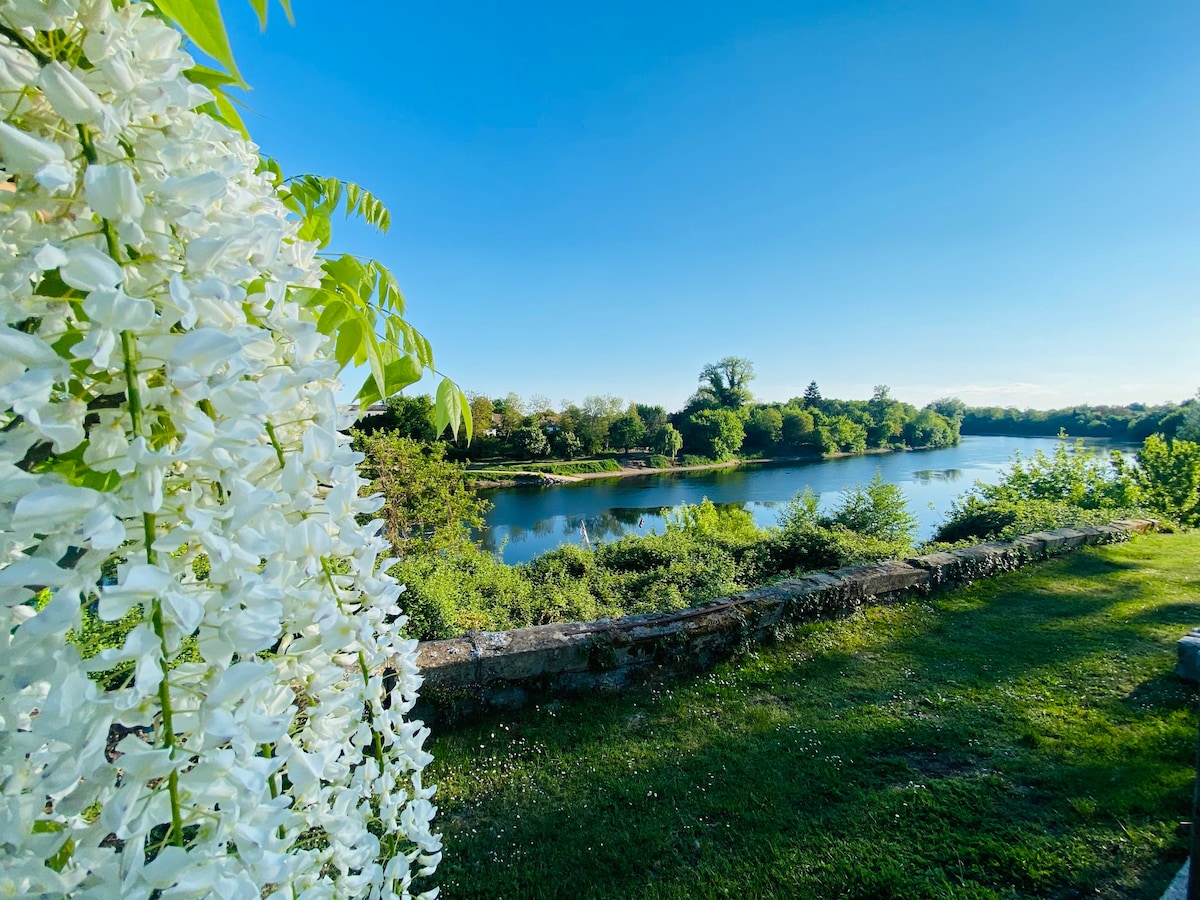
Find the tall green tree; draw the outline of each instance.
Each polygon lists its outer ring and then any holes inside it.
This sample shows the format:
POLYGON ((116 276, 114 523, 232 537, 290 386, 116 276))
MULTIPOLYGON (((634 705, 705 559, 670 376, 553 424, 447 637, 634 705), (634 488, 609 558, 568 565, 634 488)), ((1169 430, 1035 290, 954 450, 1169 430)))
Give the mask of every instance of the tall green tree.
POLYGON ((673 461, 683 446, 683 438, 680 432, 672 425, 668 423, 658 429, 653 438, 652 447, 655 452, 670 457, 673 461))
POLYGON ((755 376, 753 364, 749 359, 729 356, 715 363, 705 365, 701 371, 699 377, 701 385, 696 394, 711 398, 718 407, 730 409, 739 409, 752 399, 747 385, 755 376))
POLYGON ((739 416, 731 409, 700 410, 690 416, 688 422, 689 429, 685 437, 685 447, 693 453, 715 460, 725 460, 732 459, 741 447, 745 437, 743 424, 739 416))
POLYGON ((664 407, 660 405, 649 405, 637 403, 632 406, 631 411, 636 413, 641 420, 648 433, 653 434, 668 423, 668 416, 664 407))
POLYGON ((521 426, 512 432, 510 438, 514 453, 520 458, 534 459, 543 457, 548 455, 550 451, 550 444, 544 432, 536 426, 521 426))
POLYGON ((906 441, 910 447, 919 448, 952 446, 958 442, 958 423, 950 421, 932 409, 927 408, 920 411, 915 418, 904 426, 903 433, 906 441))
POLYGON ((493 428, 492 416, 494 412, 494 402, 486 395, 475 393, 467 393, 471 413, 476 433, 482 435, 493 428))
POLYGON ((496 412, 502 416, 501 430, 506 435, 510 435, 524 423, 525 415, 525 405, 521 397, 516 392, 509 392, 504 398, 496 401, 496 412))
POLYGON ((968 408, 962 400, 956 397, 942 397, 934 400, 925 407, 932 409, 948 420, 961 422, 965 415, 968 408))
POLYGON ((1200 442, 1200 390, 1195 398, 1185 404, 1182 419, 1176 430, 1176 437, 1189 442, 1200 442))
POLYGON ((783 416, 777 407, 755 407, 750 413, 745 423, 746 447, 765 453, 773 451, 781 443, 783 435, 783 416))
POLYGON ((630 412, 616 418, 612 423, 609 430, 609 441, 612 446, 623 448, 627 453, 632 447, 641 446, 646 434, 645 426, 635 412, 630 412))

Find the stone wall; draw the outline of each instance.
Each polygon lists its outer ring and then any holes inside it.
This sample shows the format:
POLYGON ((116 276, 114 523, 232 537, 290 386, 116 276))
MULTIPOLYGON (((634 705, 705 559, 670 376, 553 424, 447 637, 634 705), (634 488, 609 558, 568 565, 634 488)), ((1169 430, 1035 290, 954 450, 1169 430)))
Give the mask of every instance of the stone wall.
POLYGON ((784 580, 687 609, 585 623, 554 624, 499 632, 472 632, 460 638, 421 643, 418 658, 425 678, 418 715, 426 720, 459 717, 482 709, 521 706, 533 697, 617 687, 660 671, 703 669, 767 639, 785 635, 792 624, 848 614, 862 606, 950 588, 1088 545, 1117 542, 1157 526, 1150 520, 1125 520, 1106 525, 1035 533, 1006 542, 991 542, 953 551, 853 567, 784 580))

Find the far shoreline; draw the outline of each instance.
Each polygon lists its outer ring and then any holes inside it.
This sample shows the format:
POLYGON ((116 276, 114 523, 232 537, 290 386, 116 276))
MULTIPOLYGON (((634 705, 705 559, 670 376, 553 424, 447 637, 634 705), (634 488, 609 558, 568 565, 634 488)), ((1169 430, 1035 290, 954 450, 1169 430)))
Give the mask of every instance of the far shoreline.
MULTIPOLYGON (((859 453, 841 452, 765 458, 736 459, 718 463, 664 468, 652 468, 645 466, 623 466, 617 470, 562 475, 534 470, 509 470, 505 473, 515 477, 476 478, 470 488, 477 490, 492 490, 516 487, 547 486, 601 479, 618 479, 685 472, 697 472, 726 469, 747 465, 785 465, 799 463, 816 463, 834 459, 905 452, 918 452, 935 448, 926 447, 914 448, 906 447, 902 449, 886 448, 872 448, 859 453)), ((467 470, 466 474, 470 476, 477 472, 484 475, 501 473, 497 470, 467 470)))

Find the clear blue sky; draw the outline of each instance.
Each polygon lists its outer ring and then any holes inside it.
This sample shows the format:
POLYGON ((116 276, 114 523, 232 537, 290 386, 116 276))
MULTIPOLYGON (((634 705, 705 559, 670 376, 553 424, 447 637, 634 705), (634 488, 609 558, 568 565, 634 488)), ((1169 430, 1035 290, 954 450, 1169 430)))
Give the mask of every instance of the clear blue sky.
POLYGON ((757 368, 756 397, 786 400, 815 378, 826 396, 864 398, 878 382, 912 403, 954 393, 969 403, 1048 407, 1077 403, 1183 400, 1200 386, 1200 53, 1200 3, 1188 2, 830 3, 439 3, 294 0, 294 28, 276 6, 262 35, 245 0, 226 0, 227 26, 250 92, 250 133, 290 173, 314 172, 359 181, 390 205, 394 226, 383 239, 349 227, 335 240, 340 249, 376 256, 396 272, 409 304, 409 319, 434 342, 438 367, 469 390, 575 399, 599 392, 678 409, 695 386, 700 367, 727 355, 749 356, 757 368))

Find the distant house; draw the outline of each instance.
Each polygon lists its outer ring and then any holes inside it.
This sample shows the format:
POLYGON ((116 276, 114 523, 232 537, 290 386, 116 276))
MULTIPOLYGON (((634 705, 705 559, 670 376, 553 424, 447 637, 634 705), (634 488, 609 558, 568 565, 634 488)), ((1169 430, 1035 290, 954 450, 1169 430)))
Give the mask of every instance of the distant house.
POLYGON ((486 436, 493 437, 499 434, 503 425, 503 416, 498 413, 492 413, 491 418, 491 423, 489 427, 482 432, 486 436))
POLYGON ((388 408, 386 402, 380 401, 370 405, 360 416, 360 420, 373 416, 380 415, 388 412, 388 408))

